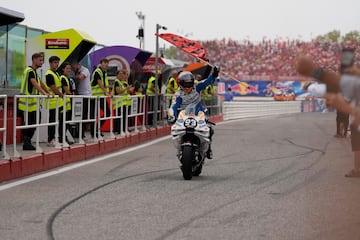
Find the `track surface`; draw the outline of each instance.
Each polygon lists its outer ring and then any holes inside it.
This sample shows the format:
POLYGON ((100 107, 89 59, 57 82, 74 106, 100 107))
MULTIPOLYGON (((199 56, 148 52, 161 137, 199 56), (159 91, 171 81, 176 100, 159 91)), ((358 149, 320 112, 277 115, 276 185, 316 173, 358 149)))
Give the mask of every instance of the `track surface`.
POLYGON ((112 155, 105 160, 86 165, 33 181, 12 187, 6 184, 0 185, 0 235, 2 240, 38 239, 53 239, 60 240, 83 239, 91 240, 106 239, 146 240, 191 239, 236 239, 257 240, 262 239, 325 240, 360 239, 360 179, 349 179, 344 177, 345 173, 352 168, 352 156, 349 139, 337 139, 333 137, 335 130, 335 113, 302 113, 289 116, 245 120, 221 123, 215 126, 214 144, 214 159, 206 161, 202 174, 190 181, 183 180, 173 145, 169 138, 151 145, 131 151, 112 155))

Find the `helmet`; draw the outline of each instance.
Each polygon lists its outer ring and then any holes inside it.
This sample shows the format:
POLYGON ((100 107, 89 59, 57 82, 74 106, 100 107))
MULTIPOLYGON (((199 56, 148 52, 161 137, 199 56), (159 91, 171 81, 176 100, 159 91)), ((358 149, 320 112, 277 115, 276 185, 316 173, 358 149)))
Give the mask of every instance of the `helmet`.
POLYGON ((192 88, 194 85, 194 77, 192 73, 190 72, 184 71, 186 72, 181 72, 179 75, 179 85, 184 88, 192 88))

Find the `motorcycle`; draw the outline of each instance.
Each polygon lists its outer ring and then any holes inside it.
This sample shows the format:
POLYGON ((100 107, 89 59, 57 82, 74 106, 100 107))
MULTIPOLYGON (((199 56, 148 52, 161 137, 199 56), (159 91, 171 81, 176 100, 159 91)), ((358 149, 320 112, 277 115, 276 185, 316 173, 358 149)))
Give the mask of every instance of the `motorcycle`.
POLYGON ((171 133, 174 145, 177 150, 177 156, 181 164, 181 169, 183 176, 184 180, 191 180, 193 176, 198 176, 201 174, 207 151, 208 151, 210 142, 210 132, 211 130, 206 119, 204 111, 199 111, 196 116, 194 107, 188 107, 178 113, 178 117, 176 121, 171 127, 171 133))

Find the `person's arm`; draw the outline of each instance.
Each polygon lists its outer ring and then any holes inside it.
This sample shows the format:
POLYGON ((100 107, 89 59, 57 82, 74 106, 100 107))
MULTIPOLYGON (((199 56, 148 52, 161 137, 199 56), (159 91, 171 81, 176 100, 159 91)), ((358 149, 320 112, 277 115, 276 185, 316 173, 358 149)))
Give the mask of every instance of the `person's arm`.
POLYGON ((215 66, 214 65, 212 73, 205 81, 199 82, 196 86, 196 91, 199 92, 204 89, 209 85, 213 83, 218 76, 219 74, 219 68, 215 66))
POLYGON ((55 80, 53 76, 51 74, 47 74, 49 75, 46 75, 46 82, 47 84, 55 94, 56 95, 57 95, 62 98, 63 96, 63 95, 58 89, 55 84, 55 80))
POLYGON ((106 88, 105 88, 103 83, 101 79, 98 79, 97 82, 98 86, 102 89, 103 93, 107 96, 109 96, 109 94, 106 90, 106 88))
POLYGON ((69 87, 67 86, 63 86, 63 89, 66 95, 73 95, 72 92, 71 92, 69 87))
POLYGON ((85 79, 89 74, 90 76, 90 72, 85 71, 87 70, 81 69, 80 68, 80 72, 76 73, 75 78, 77 80, 81 80, 85 79))
POLYGON ((122 86, 118 86, 116 87, 116 91, 118 94, 122 94, 127 92, 131 94, 132 94, 132 93, 134 89, 132 86, 133 85, 128 85, 124 88, 120 87, 122 86))
POLYGON ((347 113, 350 114, 354 111, 353 107, 341 96, 339 94, 333 93, 326 93, 324 96, 325 100, 326 98, 326 103, 327 107, 335 109, 341 112, 347 113))
POLYGON ((94 76, 94 80, 95 80, 97 84, 103 92, 105 96, 110 96, 109 92, 106 90, 102 80, 99 74, 96 72, 94 76))
POLYGON ((175 117, 176 119, 175 112, 176 114, 178 109, 181 105, 182 101, 182 99, 179 94, 175 93, 172 101, 172 105, 170 107, 168 111, 168 116, 171 117, 175 117))
POLYGON ((63 96, 63 95, 58 89, 55 84, 51 85, 50 87, 55 94, 62 98, 63 96))
POLYGON ((357 66, 354 66, 344 69, 345 74, 346 73, 360 77, 360 68, 356 67, 357 66))
POLYGON ((311 58, 306 56, 301 56, 303 57, 298 58, 296 69, 299 74, 304 76, 307 77, 312 77, 318 81, 327 85, 327 87, 328 91, 337 92, 341 91, 340 90, 340 75, 332 71, 320 68, 316 68, 311 58))
POLYGON ((83 80, 86 76, 85 75, 81 73, 77 73, 74 78, 77 80, 83 80))
POLYGON ((118 85, 116 85, 114 89, 115 89, 116 94, 120 95, 121 94, 124 92, 122 88, 118 85))
POLYGON ((206 88, 206 87, 214 82, 215 78, 213 75, 211 75, 204 81, 199 82, 196 86, 196 91, 200 92, 206 88))
POLYGON ((73 95, 73 94, 70 89, 70 87, 64 77, 62 77, 61 80, 62 84, 62 88, 66 95, 73 95))
POLYGON ((46 90, 47 91, 43 90, 46 89, 46 88, 43 82, 41 81, 40 80, 41 85, 40 86, 35 78, 31 78, 31 80, 30 80, 33 86, 34 87, 41 93, 44 95, 49 95, 48 91, 46 90))

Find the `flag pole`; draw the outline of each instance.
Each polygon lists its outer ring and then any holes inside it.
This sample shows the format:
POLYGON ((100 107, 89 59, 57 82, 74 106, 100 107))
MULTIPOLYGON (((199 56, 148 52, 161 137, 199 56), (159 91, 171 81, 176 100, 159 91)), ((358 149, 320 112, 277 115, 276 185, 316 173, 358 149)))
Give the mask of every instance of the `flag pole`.
MULTIPOLYGON (((213 68, 216 66, 208 61, 204 60, 204 59, 199 57, 199 51, 202 56, 205 56, 207 52, 203 46, 197 42, 193 40, 188 39, 178 35, 170 33, 160 34, 157 31, 156 36, 161 38, 167 41, 176 47, 200 61, 208 65, 213 68), (195 49, 195 52, 189 50, 191 49, 195 49)), ((220 72, 224 75, 227 76, 236 81, 240 83, 242 83, 241 82, 231 75, 225 72, 220 72)))

